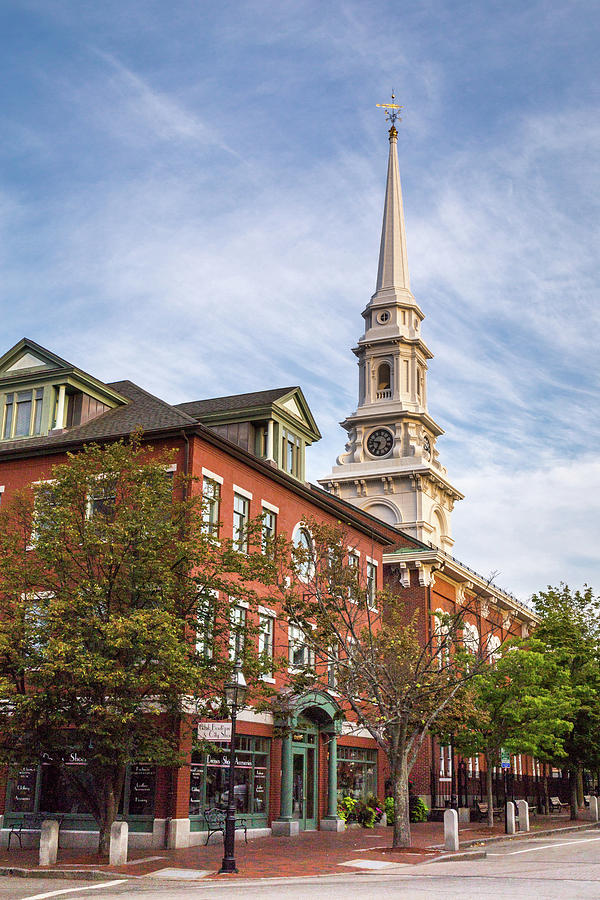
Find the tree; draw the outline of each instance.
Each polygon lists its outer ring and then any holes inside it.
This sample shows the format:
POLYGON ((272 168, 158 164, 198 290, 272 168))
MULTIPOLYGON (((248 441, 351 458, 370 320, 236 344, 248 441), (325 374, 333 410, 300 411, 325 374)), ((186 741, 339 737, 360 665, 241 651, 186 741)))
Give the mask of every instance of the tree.
POLYGON ((513 753, 526 753, 539 758, 551 753, 555 759, 564 754, 564 742, 571 729, 569 716, 573 709, 573 698, 563 667, 553 658, 545 654, 542 643, 531 640, 527 642, 505 644, 499 657, 481 669, 465 689, 463 714, 453 725, 454 746, 465 756, 483 753, 486 763, 486 789, 488 812, 488 825, 493 826, 493 794, 492 767, 500 765, 501 748, 513 753))
POLYGON ((450 710, 464 684, 472 679, 485 660, 474 658, 465 651, 462 641, 464 618, 478 603, 477 598, 457 612, 435 616, 428 611, 429 621, 425 621, 420 611, 412 611, 399 595, 374 590, 373 572, 361 572, 358 555, 348 551, 349 537, 341 527, 330 527, 311 521, 305 524, 305 538, 291 549, 293 578, 285 573, 284 606, 291 621, 299 625, 315 657, 315 666, 298 674, 294 679, 299 690, 312 686, 327 689, 333 684, 345 710, 358 726, 366 729, 387 757, 395 805, 393 846, 409 847, 411 840, 410 831, 408 785, 410 773, 425 738, 438 719, 450 710))
POLYGON ((570 717, 572 728, 564 744, 565 757, 557 758, 550 752, 541 758, 554 765, 569 769, 571 785, 571 818, 576 820, 578 808, 583 803, 581 783, 583 768, 597 769, 600 765, 600 601, 589 586, 573 591, 563 582, 557 587, 548 586, 547 590, 531 597, 540 620, 534 634, 547 652, 564 671, 575 702, 570 717))
MULTIPOLYGON (((178 765, 180 729, 204 713, 215 715, 214 702, 232 666, 230 648, 231 596, 254 604, 256 583, 268 584, 273 575, 272 563, 258 548, 245 554, 236 552, 230 540, 218 540, 202 518, 201 498, 191 479, 173 477, 168 468, 175 454, 154 452, 135 434, 130 442, 88 447, 51 471, 51 480, 15 496, 0 517, 0 759, 13 768, 43 762, 57 765, 86 801, 99 826, 99 851, 107 853, 111 825, 116 817, 127 766, 139 762, 164 765, 178 765), (67 766, 74 753, 88 762, 85 767, 67 766)), ((261 664, 246 640, 244 667, 257 673, 261 664)))

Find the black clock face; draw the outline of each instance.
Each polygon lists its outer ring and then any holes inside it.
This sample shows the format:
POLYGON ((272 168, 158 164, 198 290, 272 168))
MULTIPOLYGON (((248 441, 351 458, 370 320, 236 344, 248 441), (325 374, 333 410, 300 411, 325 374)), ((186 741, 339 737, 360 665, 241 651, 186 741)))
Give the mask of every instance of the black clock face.
POLYGON ((374 456, 381 457, 389 453, 393 445, 393 435, 388 429, 380 428, 370 434, 367 441, 367 450, 374 456))

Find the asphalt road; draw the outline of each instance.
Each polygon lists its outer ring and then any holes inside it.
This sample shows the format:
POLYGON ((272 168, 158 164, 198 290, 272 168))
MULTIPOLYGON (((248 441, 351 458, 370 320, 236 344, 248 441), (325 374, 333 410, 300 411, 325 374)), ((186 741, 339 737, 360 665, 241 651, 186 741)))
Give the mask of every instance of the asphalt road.
POLYGON ((400 866, 371 874, 363 874, 347 869, 339 875, 325 877, 222 882, 154 877, 109 879, 105 882, 81 882, 38 879, 0 878, 0 900, 44 900, 56 897, 60 900, 109 900, 127 897, 156 900, 284 900, 346 900, 370 900, 384 894, 386 898, 460 898, 464 900, 501 900, 506 897, 515 900, 578 900, 582 898, 600 898, 600 833, 595 830, 489 846, 487 859, 480 860, 400 866))

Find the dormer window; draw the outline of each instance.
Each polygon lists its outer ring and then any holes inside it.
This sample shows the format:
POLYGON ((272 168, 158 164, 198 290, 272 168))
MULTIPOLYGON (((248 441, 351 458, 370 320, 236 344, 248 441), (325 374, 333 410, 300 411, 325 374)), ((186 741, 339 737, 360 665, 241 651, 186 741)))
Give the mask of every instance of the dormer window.
POLYGON ((6 393, 5 397, 2 432, 3 440, 41 434, 43 399, 43 388, 6 393))

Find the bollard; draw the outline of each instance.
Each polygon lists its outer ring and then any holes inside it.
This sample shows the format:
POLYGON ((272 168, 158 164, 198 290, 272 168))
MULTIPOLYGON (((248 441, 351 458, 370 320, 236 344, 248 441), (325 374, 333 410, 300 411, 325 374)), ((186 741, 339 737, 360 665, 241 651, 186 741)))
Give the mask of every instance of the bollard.
POLYGON ((54 820, 44 820, 41 826, 39 852, 39 866, 51 866, 56 864, 58 849, 59 825, 58 821, 54 820))
POLYGON ((515 813, 515 804, 511 801, 507 801, 506 806, 506 834, 515 834, 516 830, 515 813))
POLYGON ((459 824, 470 824, 470 807, 459 807, 458 812, 459 824))
POLYGON ((598 798, 593 795, 590 797, 589 810, 589 817, 591 821, 595 822, 599 822, 599 815, 598 798))
POLYGON ((529 823, 529 807, 526 800, 518 800, 516 804, 518 812, 519 824, 519 830, 523 832, 529 832, 530 828, 529 823))
POLYGON ((122 865, 127 861, 128 839, 128 822, 120 821, 112 823, 110 836, 109 865, 122 865))
POLYGON ((444 830, 445 850, 458 851, 459 847, 458 818, 458 814, 456 810, 452 809, 447 809, 444 813, 444 830))

